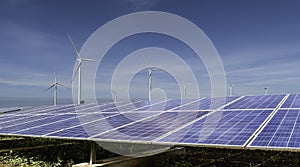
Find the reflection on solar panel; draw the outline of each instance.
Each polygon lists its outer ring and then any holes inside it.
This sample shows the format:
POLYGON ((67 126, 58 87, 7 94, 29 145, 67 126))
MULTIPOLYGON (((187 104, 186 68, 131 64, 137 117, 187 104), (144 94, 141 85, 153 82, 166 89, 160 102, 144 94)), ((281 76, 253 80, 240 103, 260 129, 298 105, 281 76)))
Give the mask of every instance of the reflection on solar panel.
POLYGON ((149 101, 145 100, 130 102, 107 103, 76 105, 72 104, 68 105, 40 107, 5 113, 0 114, 0 135, 12 135, 77 139, 117 142, 144 143, 153 143, 169 145, 192 145, 251 148, 272 149, 300 149, 300 95, 296 94, 288 95, 275 95, 207 98, 195 99, 174 99, 163 101, 149 101))

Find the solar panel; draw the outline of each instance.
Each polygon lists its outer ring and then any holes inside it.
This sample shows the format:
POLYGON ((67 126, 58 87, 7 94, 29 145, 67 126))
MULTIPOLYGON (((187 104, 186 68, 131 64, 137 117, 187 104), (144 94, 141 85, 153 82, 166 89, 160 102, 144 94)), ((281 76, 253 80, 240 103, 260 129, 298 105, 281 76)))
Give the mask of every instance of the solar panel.
POLYGON ((119 128, 117 128, 112 131, 107 132, 103 133, 100 135, 98 135, 91 137, 96 140, 109 139, 119 140, 142 141, 150 141, 156 138, 193 120, 199 117, 208 113, 207 111, 200 111, 198 112, 167 112, 159 113, 154 116, 150 117, 147 119, 141 121, 137 121, 130 125, 119 128))
MULTIPOLYGON (((4 119, 7 121, 0 123, 0 131, 3 133, 7 133, 23 135, 44 136, 53 136, 67 138, 65 137, 70 137, 87 138, 88 136, 120 126, 127 124, 139 119, 153 115, 153 113, 121 113, 116 109, 117 112, 108 112, 104 108, 104 106, 109 107, 109 110, 117 108, 113 102, 108 104, 103 104, 99 105, 91 104, 83 105, 74 107, 73 105, 67 106, 50 107, 44 110, 32 110, 33 114, 28 114, 29 112, 15 114, 13 115, 9 115, 4 119), (12 120, 8 122, 7 118, 11 118, 12 120), (96 130, 99 128, 100 132, 96 130), (16 124, 16 119, 18 122, 16 124), (19 119, 15 118, 20 117, 19 119)), ((130 102, 123 102, 118 104, 125 107, 130 102)), ((144 102, 136 102, 137 106, 142 104, 146 105, 150 103, 144 102)), ((129 110, 124 112, 130 112, 129 110)))
POLYGON ((163 101, 153 101, 143 100, 131 102, 116 102, 95 103, 80 105, 73 105, 47 106, 0 114, 0 134, 5 135, 11 135, 79 139, 104 141, 166 144, 216 146, 226 147, 273 148, 296 149, 300 148, 300 117, 300 95, 294 94, 292 95, 275 95, 253 96, 229 97, 221 97, 194 99, 174 99, 163 101))
POLYGON ((177 131, 170 135, 164 138, 159 140, 158 142, 175 143, 194 145, 198 144, 211 145, 244 146, 249 138, 270 114, 273 110, 241 110, 237 111, 231 111, 215 112, 208 117, 218 117, 218 115, 221 115, 220 119, 207 119, 207 117, 203 118, 192 124, 182 129, 177 131))
POLYGON ((281 109, 277 111, 277 112, 263 129, 253 141, 250 145, 250 147, 258 147, 273 148, 290 149, 288 148, 295 149, 300 149, 300 113, 299 109, 281 109))

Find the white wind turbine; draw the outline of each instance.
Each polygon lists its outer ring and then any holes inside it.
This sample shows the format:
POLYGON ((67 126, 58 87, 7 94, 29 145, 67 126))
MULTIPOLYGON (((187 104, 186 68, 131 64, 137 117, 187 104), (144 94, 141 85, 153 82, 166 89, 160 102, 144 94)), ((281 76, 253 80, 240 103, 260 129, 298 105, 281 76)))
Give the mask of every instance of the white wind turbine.
POLYGON ((117 102, 118 94, 116 91, 112 90, 113 95, 113 99, 116 103, 117 102))
POLYGON ((151 101, 152 95, 151 96, 152 86, 152 73, 153 71, 157 71, 160 69, 157 68, 152 67, 148 68, 148 100, 151 101))
POLYGON ((268 93, 268 91, 269 87, 265 87, 264 90, 264 94, 267 95, 268 93))
POLYGON ((230 84, 229 89, 229 96, 232 96, 233 92, 233 84, 230 84))
POLYGON ((76 70, 73 76, 72 81, 73 81, 77 73, 78 77, 78 90, 77 94, 78 92, 77 104, 81 104, 81 65, 82 61, 96 62, 95 60, 91 59, 83 58, 81 57, 75 44, 71 38, 69 34, 67 34, 68 37, 76 53, 77 57, 77 63, 78 61, 77 65, 76 70))
MULTIPOLYGON (((147 68, 148 72, 148 100, 151 101, 152 97, 151 90, 152 92, 152 72, 155 71, 159 71, 160 69, 153 67, 149 67, 147 68)), ((144 62, 148 67, 148 63, 144 55, 143 56, 144 62)))
POLYGON ((187 87, 191 85, 191 83, 187 83, 185 82, 183 83, 184 97, 186 97, 187 93, 187 87))
POLYGON ((56 73, 54 73, 54 81, 49 88, 48 88, 44 91, 47 91, 52 88, 54 88, 54 96, 53 99, 54 97, 53 101, 55 107, 57 104, 57 87, 60 86, 68 88, 68 87, 62 84, 57 82, 56 73))

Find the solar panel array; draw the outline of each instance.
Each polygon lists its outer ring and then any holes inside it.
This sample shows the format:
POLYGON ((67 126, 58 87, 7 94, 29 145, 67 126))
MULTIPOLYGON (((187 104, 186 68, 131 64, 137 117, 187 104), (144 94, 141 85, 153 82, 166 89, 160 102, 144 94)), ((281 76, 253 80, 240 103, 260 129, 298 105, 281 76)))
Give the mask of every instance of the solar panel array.
POLYGON ((264 149, 278 149, 295 150, 299 150, 300 148, 300 94, 291 94, 285 101, 280 108, 269 121, 261 130, 250 144, 249 147, 256 147, 264 149))
POLYGON ((10 135, 53 138, 78 139, 91 140, 107 142, 154 143, 158 144, 173 145, 211 146, 224 147, 235 147, 246 148, 300 150, 300 95, 296 94, 283 94, 279 95, 272 95, 229 97, 204 98, 198 99, 173 99, 165 101, 151 101, 144 100, 132 102, 122 102, 98 103, 79 105, 72 104, 68 105, 52 106, 40 107, 18 111, 4 113, 0 114, 0 135, 10 135))

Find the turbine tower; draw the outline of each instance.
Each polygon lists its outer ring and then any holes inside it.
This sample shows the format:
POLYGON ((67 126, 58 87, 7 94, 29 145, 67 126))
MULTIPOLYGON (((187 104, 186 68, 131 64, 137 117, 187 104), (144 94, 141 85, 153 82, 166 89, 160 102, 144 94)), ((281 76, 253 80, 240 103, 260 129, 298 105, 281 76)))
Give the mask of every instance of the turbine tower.
POLYGON ((51 86, 44 91, 48 91, 49 89, 54 88, 54 94, 53 101, 55 107, 57 104, 57 89, 58 85, 64 87, 68 88, 69 87, 65 86, 64 85, 57 82, 56 73, 54 73, 54 81, 52 85, 51 83, 51 86))
POLYGON ((231 84, 230 83, 229 90, 229 96, 232 96, 233 85, 231 84))
POLYGON ((157 68, 152 67, 148 68, 148 100, 151 101, 152 95, 151 97, 152 83, 152 73, 153 71, 157 71, 160 69, 157 68))
POLYGON ((69 34, 67 34, 68 37, 76 53, 77 57, 77 63, 78 61, 77 65, 76 70, 73 76, 72 81, 73 81, 77 73, 78 79, 78 89, 77 94, 78 92, 77 104, 81 104, 81 65, 83 61, 96 62, 95 60, 84 58, 81 57, 75 44, 71 38, 69 34))

